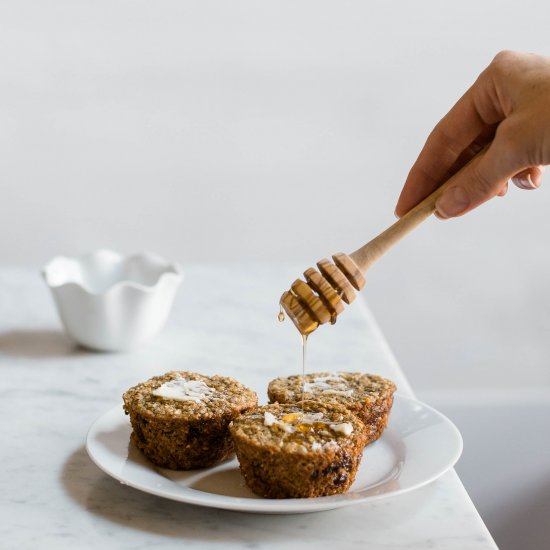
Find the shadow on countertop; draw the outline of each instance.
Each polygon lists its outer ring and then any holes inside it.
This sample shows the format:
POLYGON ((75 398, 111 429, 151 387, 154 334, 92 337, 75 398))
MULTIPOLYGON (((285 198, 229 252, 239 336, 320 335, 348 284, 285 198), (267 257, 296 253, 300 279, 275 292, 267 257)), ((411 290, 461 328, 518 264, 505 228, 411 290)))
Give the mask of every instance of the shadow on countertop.
MULTIPOLYGON (((106 520, 134 530, 172 538, 198 540, 214 540, 230 542, 234 540, 244 540, 235 529, 224 530, 225 524, 230 522, 224 518, 240 515, 233 512, 211 509, 205 514, 204 509, 188 504, 161 498, 138 490, 123 484, 103 473, 89 458, 84 447, 80 447, 65 462, 61 475, 61 481, 66 492, 81 508, 106 520)), ((103 529, 98 525, 97 530, 103 529)))
POLYGON ((70 341, 62 331, 51 329, 15 329, 0 333, 0 354, 16 357, 39 359, 46 359, 79 355, 94 353, 85 349, 70 341))
POLYGON ((61 481, 66 492, 81 508, 111 522, 140 531, 155 533, 176 537, 190 536, 189 530, 195 530, 193 516, 193 506, 165 500, 129 487, 106 475, 90 460, 84 447, 79 447, 65 462, 61 475, 61 481), (191 526, 186 526, 187 521, 181 523, 180 518, 191 519, 191 526))
MULTIPOLYGON (((66 492, 82 509, 102 519, 138 533, 142 544, 159 542, 157 536, 188 541, 209 541, 221 544, 240 544, 244 547, 254 548, 259 546, 258 541, 285 544, 294 537, 312 536, 321 543, 332 539, 336 545, 338 535, 333 528, 333 522, 316 521, 315 534, 311 529, 311 518, 320 514, 334 514, 340 516, 343 523, 350 511, 346 508, 306 514, 257 514, 202 507, 158 497, 138 490, 123 484, 103 473, 89 458, 84 447, 79 447, 67 458, 61 473, 61 482, 66 492), (153 537, 149 541, 143 537, 143 533, 150 533, 153 537)), ((371 508, 373 518, 366 515, 356 543, 366 542, 364 527, 368 530, 370 521, 374 530, 391 529, 395 522, 394 513, 386 513, 388 502, 372 503, 378 510, 371 508)), ((405 495, 399 499, 398 512, 402 519, 412 520, 418 513, 422 513, 423 506, 418 507, 418 500, 405 495)), ((425 495, 428 504, 435 488, 429 486, 421 489, 425 495)), ((95 526, 96 531, 112 531, 112 527, 99 522, 95 526)), ((393 506, 398 504, 394 499, 393 506)))

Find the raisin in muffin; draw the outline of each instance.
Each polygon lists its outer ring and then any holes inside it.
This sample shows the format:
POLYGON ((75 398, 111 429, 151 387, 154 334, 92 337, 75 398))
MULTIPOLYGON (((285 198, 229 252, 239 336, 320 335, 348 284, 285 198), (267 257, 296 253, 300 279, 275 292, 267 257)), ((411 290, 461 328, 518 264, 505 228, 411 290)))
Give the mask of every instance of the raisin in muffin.
POLYGON ((393 402, 393 395, 397 386, 391 381, 375 374, 342 372, 332 373, 326 372, 308 374, 304 377, 299 375, 278 378, 270 382, 268 388, 268 396, 271 403, 295 403, 302 400, 316 400, 337 403, 345 407, 363 421, 367 429, 367 444, 372 442, 379 438, 386 427, 393 402))
POLYGON ((183 371, 172 371, 132 387, 123 395, 124 411, 129 415, 133 430, 130 438, 151 462, 158 466, 176 470, 185 470, 212 466, 232 456, 234 451, 228 428, 229 423, 241 413, 257 407, 257 394, 234 379, 222 376, 204 376, 196 373, 183 371))
POLYGON ((314 497, 344 493, 353 484, 367 436, 364 424, 345 408, 334 404, 308 401, 296 404, 271 404, 243 414, 234 420, 229 427, 234 443, 242 474, 249 488, 258 495, 270 498, 314 497))

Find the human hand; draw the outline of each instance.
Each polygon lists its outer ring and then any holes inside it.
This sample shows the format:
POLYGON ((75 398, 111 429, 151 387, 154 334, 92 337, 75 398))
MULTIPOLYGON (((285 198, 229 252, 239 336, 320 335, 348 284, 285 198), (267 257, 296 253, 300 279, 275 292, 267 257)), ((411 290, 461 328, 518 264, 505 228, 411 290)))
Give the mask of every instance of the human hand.
POLYGON ((402 216, 465 165, 490 142, 490 145, 457 176, 455 181, 436 202, 436 216, 444 219, 465 214, 495 196, 502 196, 507 192, 509 179, 520 189, 535 189, 541 185, 543 167, 550 163, 550 57, 506 51, 499 53, 452 109, 434 128, 409 173, 396 206, 396 216, 402 216))

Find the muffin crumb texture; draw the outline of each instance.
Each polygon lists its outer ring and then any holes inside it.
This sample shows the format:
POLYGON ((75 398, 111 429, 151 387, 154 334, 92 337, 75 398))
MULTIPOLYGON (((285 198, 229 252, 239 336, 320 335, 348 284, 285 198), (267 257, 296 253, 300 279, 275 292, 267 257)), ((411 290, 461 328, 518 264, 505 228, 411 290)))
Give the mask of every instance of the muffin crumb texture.
POLYGON ((257 394, 233 378, 222 376, 207 376, 187 371, 173 371, 164 375, 154 377, 129 389, 123 396, 124 410, 129 416, 133 431, 130 438, 151 462, 158 466, 176 470, 184 470, 209 467, 233 456, 234 448, 228 429, 228 424, 240 414, 256 407, 258 403, 257 394))
POLYGON ((346 492, 354 481, 367 437, 367 430, 361 421, 342 406, 311 401, 295 404, 271 404, 243 414, 233 421, 229 427, 234 441, 241 472, 249 488, 258 495, 270 498, 314 497, 337 494, 346 492))

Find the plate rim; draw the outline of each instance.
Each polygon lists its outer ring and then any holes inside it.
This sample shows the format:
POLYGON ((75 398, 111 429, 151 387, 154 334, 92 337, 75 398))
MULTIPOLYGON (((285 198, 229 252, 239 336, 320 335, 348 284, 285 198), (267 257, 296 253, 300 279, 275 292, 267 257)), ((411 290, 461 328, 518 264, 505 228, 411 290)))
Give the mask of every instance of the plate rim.
MULTIPOLYGON (((111 477, 123 484, 146 493, 178 502, 213 508, 244 512, 266 514, 276 514, 309 513, 339 508, 355 504, 377 501, 401 495, 421 488, 433 482, 453 468, 463 452, 463 438, 458 428, 448 417, 433 407, 414 398, 396 393, 395 401, 404 401, 427 410, 439 417, 454 436, 456 441, 455 452, 447 459, 446 464, 422 480, 409 486, 373 495, 362 496, 356 492, 350 491, 342 494, 309 498, 267 499, 259 498, 246 498, 195 491, 196 495, 192 493, 181 495, 136 482, 123 476, 98 459, 94 452, 93 446, 101 444, 92 438, 100 423, 113 415, 121 415, 119 422, 126 420, 130 431, 132 427, 123 412, 122 404, 112 407, 97 418, 88 429, 85 446, 88 456, 97 467, 111 477)), ((155 466, 151 463, 151 468, 156 474, 169 481, 174 482, 155 471, 155 466)), ((124 460, 128 457, 120 457, 124 460)))

